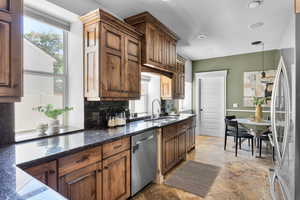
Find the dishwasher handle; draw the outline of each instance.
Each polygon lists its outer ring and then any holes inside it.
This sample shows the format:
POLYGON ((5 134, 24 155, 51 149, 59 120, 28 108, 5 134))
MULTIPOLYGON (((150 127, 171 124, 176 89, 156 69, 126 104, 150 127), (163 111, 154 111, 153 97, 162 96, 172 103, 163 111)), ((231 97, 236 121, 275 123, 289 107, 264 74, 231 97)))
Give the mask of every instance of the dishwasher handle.
POLYGON ((134 154, 139 148, 139 145, 145 142, 153 139, 155 137, 152 135, 146 138, 144 138, 136 142, 134 146, 132 146, 132 150, 134 154))
POLYGON ((145 142, 149 140, 151 140, 155 137, 152 135, 146 138, 144 138, 136 142, 136 145, 143 144, 141 143, 145 142))

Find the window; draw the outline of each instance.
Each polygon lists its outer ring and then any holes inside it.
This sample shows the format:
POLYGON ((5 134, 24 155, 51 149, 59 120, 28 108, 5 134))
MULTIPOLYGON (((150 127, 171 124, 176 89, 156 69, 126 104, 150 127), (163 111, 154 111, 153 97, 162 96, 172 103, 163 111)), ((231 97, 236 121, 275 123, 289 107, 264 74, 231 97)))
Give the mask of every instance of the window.
MULTIPOLYGON (((28 16, 24 16, 24 28, 23 47, 24 55, 23 59, 24 67, 24 96, 21 102, 15 104, 15 126, 16 132, 31 130, 35 129, 37 125, 42 122, 47 123, 48 119, 42 114, 32 110, 36 106, 51 104, 56 107, 61 108, 65 106, 67 101, 66 96, 66 92, 67 72, 65 50, 67 46, 67 31, 48 24, 28 16)), ((60 119, 62 124, 66 121, 64 115, 60 119)))
POLYGON ((148 110, 149 92, 149 79, 144 77, 143 78, 141 82, 141 98, 138 100, 136 100, 130 101, 130 112, 132 113, 136 113, 140 115, 143 114, 148 114, 148 110))

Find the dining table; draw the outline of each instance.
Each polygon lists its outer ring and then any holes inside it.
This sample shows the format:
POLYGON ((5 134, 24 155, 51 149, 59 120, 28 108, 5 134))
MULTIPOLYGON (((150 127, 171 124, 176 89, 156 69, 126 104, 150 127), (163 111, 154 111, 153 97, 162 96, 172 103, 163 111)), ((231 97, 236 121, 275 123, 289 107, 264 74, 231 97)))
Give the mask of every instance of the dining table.
MULTIPOLYGON (((254 136, 254 148, 255 146, 254 152, 254 156, 258 158, 257 153, 258 152, 257 145, 257 139, 261 136, 264 131, 260 130, 264 128, 265 128, 265 130, 271 126, 271 120, 267 120, 255 121, 254 119, 244 118, 237 118, 233 120, 237 121, 242 127, 243 127, 247 129, 249 133, 250 134, 254 136)), ((245 140, 241 141, 244 142, 245 140)))

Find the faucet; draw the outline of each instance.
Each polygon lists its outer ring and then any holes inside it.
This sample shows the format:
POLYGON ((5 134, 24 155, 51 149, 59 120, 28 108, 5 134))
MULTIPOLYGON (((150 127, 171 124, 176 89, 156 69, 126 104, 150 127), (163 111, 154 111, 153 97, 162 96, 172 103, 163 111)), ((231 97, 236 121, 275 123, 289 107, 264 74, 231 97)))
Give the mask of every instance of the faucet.
POLYGON ((151 117, 152 119, 156 117, 154 113, 154 103, 157 102, 158 102, 159 108, 159 113, 158 118, 160 116, 161 110, 161 101, 158 99, 154 99, 152 102, 152 116, 151 117))

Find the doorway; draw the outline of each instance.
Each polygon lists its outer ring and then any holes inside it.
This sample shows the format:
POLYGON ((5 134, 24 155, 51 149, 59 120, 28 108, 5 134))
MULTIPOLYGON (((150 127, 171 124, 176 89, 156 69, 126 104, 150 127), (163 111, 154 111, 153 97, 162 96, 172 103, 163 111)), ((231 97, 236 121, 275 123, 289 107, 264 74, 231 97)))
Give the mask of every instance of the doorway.
POLYGON ((227 71, 216 71, 212 72, 203 72, 195 74, 196 86, 196 100, 197 128, 196 126, 197 134, 200 135, 212 136, 223 137, 224 133, 225 126, 224 122, 226 106, 226 83, 227 71))

